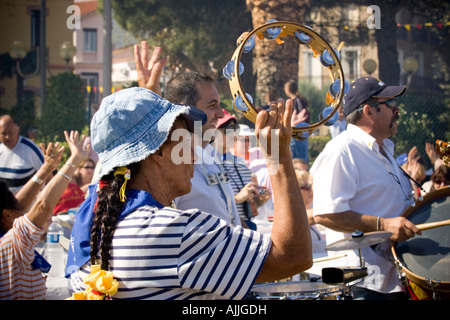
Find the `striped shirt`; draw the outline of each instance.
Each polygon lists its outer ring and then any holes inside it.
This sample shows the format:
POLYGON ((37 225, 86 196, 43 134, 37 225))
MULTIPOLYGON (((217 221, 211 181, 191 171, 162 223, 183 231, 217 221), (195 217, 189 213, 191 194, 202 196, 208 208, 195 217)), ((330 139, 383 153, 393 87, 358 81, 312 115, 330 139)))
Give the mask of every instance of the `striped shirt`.
POLYGON ((14 220, 13 227, 0 240, 0 247, 1 251, 0 260, 0 299, 45 299, 46 290, 45 279, 40 269, 33 270, 31 265, 35 258, 34 249, 44 231, 36 227, 25 215, 14 220))
MULTIPOLYGON (((223 220, 195 209, 184 211, 167 208, 159 209, 146 205, 131 213, 118 223, 112 240, 110 270, 119 283, 118 291, 112 298, 117 299, 154 299, 158 300, 181 299, 243 299, 251 288, 268 254, 271 244, 270 238, 239 226, 232 227, 223 220)), ((77 292, 86 289, 82 279, 90 272, 87 264, 71 275, 72 286, 77 292)))
MULTIPOLYGON (((252 181, 252 172, 247 166, 245 162, 244 158, 235 156, 228 152, 225 159, 222 164, 229 176, 231 180, 231 185, 235 195, 239 193, 245 186, 252 181)), ((247 201, 241 203, 235 203, 239 214, 242 219, 247 220, 252 217, 251 207, 247 201)))
POLYGON ((18 141, 15 147, 11 149, 7 148, 3 143, 0 143, 0 180, 5 181, 9 187, 11 192, 15 193, 37 172, 44 162, 44 158, 41 150, 33 141, 27 138, 20 136, 18 141))

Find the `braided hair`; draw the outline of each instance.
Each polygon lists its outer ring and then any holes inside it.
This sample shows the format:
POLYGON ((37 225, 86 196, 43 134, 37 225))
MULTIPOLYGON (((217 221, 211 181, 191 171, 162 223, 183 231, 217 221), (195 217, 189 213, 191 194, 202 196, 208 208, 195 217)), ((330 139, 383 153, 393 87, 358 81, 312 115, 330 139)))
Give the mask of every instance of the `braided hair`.
MULTIPOLYGON (((90 243, 91 249, 90 253, 91 265, 97 264, 97 256, 100 255, 100 265, 102 270, 109 270, 110 255, 110 251, 112 240, 118 217, 121 213, 125 204, 125 202, 120 201, 120 195, 119 191, 124 183, 125 179, 124 175, 118 175, 114 176, 114 172, 102 177, 102 186, 98 192, 98 198, 97 209, 94 216, 90 239, 90 243)), ((139 169, 139 163, 128 165, 128 166, 133 174, 137 174, 139 169)))

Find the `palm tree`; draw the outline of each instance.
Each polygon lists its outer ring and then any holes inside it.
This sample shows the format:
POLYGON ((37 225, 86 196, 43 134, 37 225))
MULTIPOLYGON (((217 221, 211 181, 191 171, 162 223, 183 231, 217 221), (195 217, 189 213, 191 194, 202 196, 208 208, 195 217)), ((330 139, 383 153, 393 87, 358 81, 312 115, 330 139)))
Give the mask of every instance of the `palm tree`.
MULTIPOLYGON (((255 55, 253 65, 253 69, 257 76, 255 93, 256 101, 261 104, 265 104, 264 98, 269 88, 275 89, 280 97, 284 95, 283 87, 285 82, 292 79, 297 80, 298 76, 299 46, 297 42, 292 39, 288 39, 282 45, 278 45, 275 41, 266 40, 262 41, 257 41, 254 51, 255 55)), ((310 0, 246 0, 247 6, 251 12, 252 22, 254 28, 266 23, 268 20, 273 19, 280 21, 290 21, 298 23, 304 23, 305 19, 305 15, 309 12, 310 6, 310 0)))

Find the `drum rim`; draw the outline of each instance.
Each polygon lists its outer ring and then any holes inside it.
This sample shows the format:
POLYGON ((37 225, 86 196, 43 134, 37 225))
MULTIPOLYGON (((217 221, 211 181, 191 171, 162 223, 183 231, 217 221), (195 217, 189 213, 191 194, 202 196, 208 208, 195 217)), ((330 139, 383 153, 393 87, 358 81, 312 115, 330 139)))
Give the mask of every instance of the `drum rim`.
MULTIPOLYGON (((415 283, 419 285, 423 288, 430 290, 432 289, 429 284, 430 280, 434 285, 438 282, 440 283, 434 288, 435 291, 444 292, 450 292, 450 281, 441 281, 438 279, 431 279, 430 278, 428 282, 427 279, 413 272, 404 266, 402 262, 396 253, 396 249, 397 241, 391 241, 391 251, 393 255, 394 261, 400 272, 405 274, 406 278, 415 283)), ((446 195, 450 195, 450 187, 444 187, 446 188, 439 189, 425 195, 421 201, 416 200, 415 206, 410 206, 400 215, 403 217, 407 217, 420 208, 425 205, 441 197, 446 195)))
POLYGON ((297 281, 279 282, 255 284, 251 290, 252 293, 271 295, 278 294, 282 295, 283 294, 288 294, 309 293, 318 291, 322 293, 342 292, 342 287, 338 285, 331 285, 324 283, 321 281, 311 281, 306 280, 302 281, 297 281), (263 291, 257 291, 258 288, 265 288, 280 285, 280 286, 290 284, 308 284, 306 283, 315 284, 321 284, 324 286, 321 288, 313 288, 307 291, 299 291, 301 290, 285 292, 263 291))

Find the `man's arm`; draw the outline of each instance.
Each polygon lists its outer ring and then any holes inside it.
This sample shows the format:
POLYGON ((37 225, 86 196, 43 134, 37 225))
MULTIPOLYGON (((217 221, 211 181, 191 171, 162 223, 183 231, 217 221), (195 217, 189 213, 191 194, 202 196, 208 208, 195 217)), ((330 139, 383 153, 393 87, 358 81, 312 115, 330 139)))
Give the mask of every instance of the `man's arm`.
POLYGON ((379 218, 375 216, 361 214, 353 211, 346 211, 346 212, 327 214, 323 214, 314 216, 314 221, 319 224, 336 231, 341 232, 351 233, 357 230, 364 232, 387 231, 392 233, 391 240, 396 241, 404 241, 415 236, 415 234, 421 235, 421 231, 410 221, 404 217, 386 218, 379 218))

